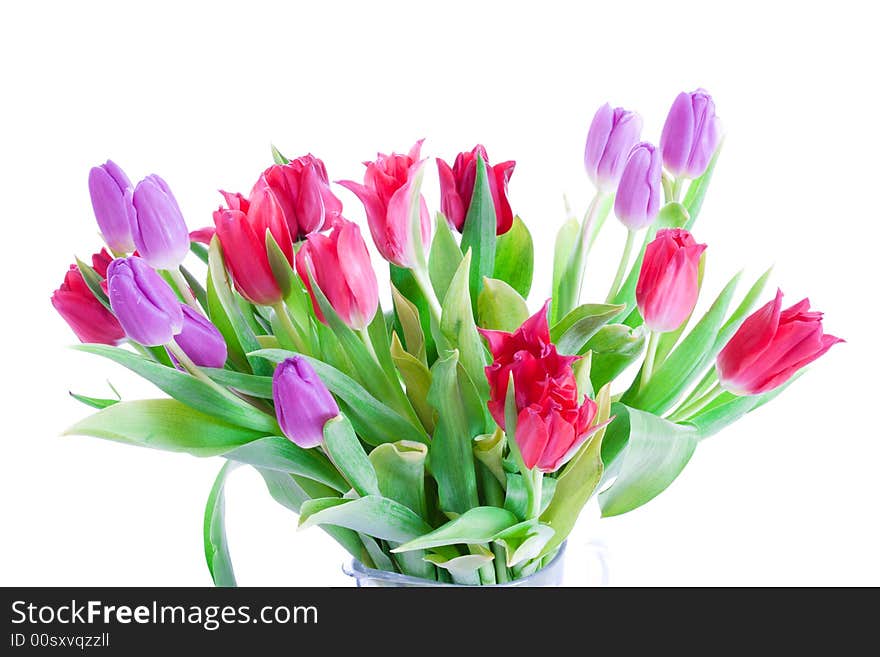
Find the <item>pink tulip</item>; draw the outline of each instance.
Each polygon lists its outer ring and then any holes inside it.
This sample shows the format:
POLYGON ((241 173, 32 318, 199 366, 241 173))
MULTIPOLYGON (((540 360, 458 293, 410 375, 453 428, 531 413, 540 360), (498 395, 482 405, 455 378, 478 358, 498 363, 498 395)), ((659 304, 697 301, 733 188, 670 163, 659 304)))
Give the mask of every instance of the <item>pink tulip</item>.
POLYGON ((835 344, 844 340, 823 333, 822 312, 810 311, 809 299, 804 299, 786 310, 781 310, 783 293, 779 289, 774 299, 748 317, 727 344, 718 355, 716 363, 719 378, 723 387, 736 395, 754 395, 764 393, 785 383, 800 369, 821 356, 835 344))
MULTIPOLYGON (((417 253, 410 227, 410 211, 414 182, 423 165, 423 160, 419 160, 422 140, 418 140, 406 155, 394 153, 390 155, 378 154, 376 162, 364 162, 367 168, 363 185, 352 181, 339 181, 340 185, 353 192, 364 205, 371 234, 377 249, 386 260, 400 267, 414 268, 422 257, 417 253)), ((422 245, 427 245, 430 239, 431 229, 430 219, 424 198, 419 196, 422 245)))
POLYGON ((636 289, 636 298, 639 310, 647 327, 653 332, 667 332, 675 330, 686 320, 693 310, 699 294, 699 260, 707 245, 697 244, 689 232, 683 229, 664 229, 657 232, 656 238, 647 246, 636 289))
POLYGON ((336 221, 332 232, 328 235, 313 233, 309 235, 296 256, 296 269, 310 293, 316 315, 324 322, 324 317, 316 301, 310 278, 311 275, 335 311, 351 329, 360 330, 366 328, 375 316, 378 306, 378 286, 376 277, 372 268, 368 251, 357 225, 340 217, 336 221))
POLYGON ((473 195, 476 178, 477 160, 478 155, 483 159, 486 169, 488 184, 492 198, 496 217, 496 234, 501 235, 510 230, 513 222, 513 215, 508 197, 508 183, 515 166, 515 161, 507 161, 491 166, 484 146, 478 144, 472 151, 459 153, 456 157, 452 167, 439 157, 437 161, 441 190, 441 209, 449 222, 457 231, 462 232, 473 195))

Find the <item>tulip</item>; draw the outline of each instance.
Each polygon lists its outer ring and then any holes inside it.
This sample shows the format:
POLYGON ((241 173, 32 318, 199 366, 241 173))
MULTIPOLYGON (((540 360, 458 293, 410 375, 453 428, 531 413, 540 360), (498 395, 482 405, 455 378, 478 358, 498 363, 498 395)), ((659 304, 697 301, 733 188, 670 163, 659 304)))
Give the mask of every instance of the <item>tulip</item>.
POLYGON ((240 194, 222 193, 230 208, 221 208, 213 213, 217 236, 222 246, 226 264, 237 290, 249 301, 262 305, 275 305, 282 300, 283 294, 274 276, 269 263, 265 239, 267 231, 273 236, 289 263, 293 264, 293 248, 288 226, 279 205, 273 196, 268 195, 257 205, 253 205, 240 194))
POLYGON ((156 174, 145 177, 136 187, 133 196, 135 212, 132 224, 134 242, 139 255, 147 264, 156 269, 174 270, 182 263, 190 247, 189 235, 181 212, 176 200, 166 182, 156 174))
POLYGON ((267 197, 272 197, 272 203, 278 207, 288 228, 289 233, 294 241, 299 241, 312 232, 326 229, 333 218, 340 216, 342 209, 342 205, 338 198, 331 192, 327 173, 324 163, 309 153, 284 165, 274 165, 265 170, 251 192, 250 199, 251 206, 256 206, 259 213, 261 205, 266 202, 267 197))
MULTIPOLYGON (((410 210, 415 179, 420 172, 423 162, 419 160, 422 140, 419 140, 406 155, 394 153, 390 155, 378 154, 376 162, 365 162, 367 168, 362 185, 353 181, 340 181, 339 184, 353 192, 364 205, 371 234, 378 251, 388 261, 400 267, 415 269, 424 258, 424 254, 417 253, 410 227, 410 210)), ((424 198, 419 196, 421 240, 423 246, 429 243, 431 232, 430 218, 424 198)))
POLYGON ((286 437, 299 446, 305 448, 315 447, 323 443, 323 428, 327 421, 339 415, 339 409, 334 399, 307 360, 301 356, 296 355, 280 363, 274 372, 272 389, 278 423, 286 437))
POLYGON ((227 346, 223 337, 215 326, 203 315, 185 304, 181 304, 181 310, 183 314, 183 322, 181 331, 173 338, 176 343, 197 366, 220 368, 224 366, 227 356, 227 346))
POLYGON ((660 154, 654 146, 646 142, 641 142, 634 147, 629 156, 620 179, 615 198, 614 209, 617 217, 630 231, 637 231, 651 224, 659 212, 662 194, 662 166, 660 154))
MULTIPOLYGON (((76 265, 71 265, 61 286, 52 294, 51 301, 52 305, 73 330, 79 340, 84 343, 97 343, 115 345, 125 338, 125 334, 116 318, 96 297, 86 284, 80 271, 76 265)), ((92 267, 102 276, 106 276, 107 267, 111 260, 106 250, 92 256, 92 267)))
POLYGON ((628 155, 635 144, 639 141, 642 125, 642 119, 637 113, 628 111, 620 107, 612 109, 606 102, 596 113, 590 126, 585 147, 584 164, 589 177, 601 192, 609 193, 614 191, 622 174, 628 155))
POLYGON ((140 257, 133 256, 114 260, 108 267, 107 275, 110 303, 112 310, 126 334, 130 339, 145 346, 157 346, 169 343, 176 334, 180 333, 184 322, 184 317, 180 302, 169 285, 140 257))
POLYGON ((715 106, 712 98, 705 90, 699 89, 690 93, 681 92, 672 105, 663 128, 660 142, 664 165, 673 176, 693 179, 698 177, 704 173, 720 142, 722 132, 720 122, 715 113, 715 106))
POLYGON ((529 470, 536 467, 544 473, 557 470, 574 455, 582 443, 600 427, 593 425, 598 411, 596 403, 587 397, 582 404, 578 403, 579 395, 572 365, 579 357, 560 355, 551 341, 547 316, 548 307, 546 302, 543 308, 512 333, 480 329, 481 334, 485 337, 493 357, 493 363, 484 369, 490 386, 489 411, 500 427, 505 428, 505 407, 509 380, 512 374, 517 415, 515 439, 525 465, 529 470))
POLYGON ((513 215, 508 198, 508 183, 515 166, 515 161, 507 161, 491 166, 484 146, 478 144, 471 152, 458 153, 452 167, 439 157, 437 163, 441 189, 441 209, 449 223, 459 232, 463 231, 464 225, 469 209, 474 190, 478 156, 482 158, 485 166, 496 217, 496 234, 501 235, 510 230, 513 220, 513 215))
POLYGON ((661 333, 675 330, 689 317, 696 303, 699 292, 699 260, 707 245, 696 243, 691 234, 683 229, 663 229, 658 232, 655 239, 647 245, 636 288, 637 305, 646 325, 652 332, 661 333))
POLYGON ((312 277, 335 311, 348 326, 355 330, 364 330, 374 318, 378 307, 378 283, 371 265, 369 253, 357 225, 340 217, 329 235, 314 233, 309 235, 296 256, 296 268, 311 296, 315 312, 319 319, 325 321, 314 295, 311 281, 312 277))
POLYGON ((109 159, 105 164, 90 169, 88 184, 94 213, 104 240, 112 250, 118 253, 131 253, 135 248, 132 233, 132 227, 135 217, 135 209, 133 203, 133 189, 130 181, 123 170, 109 159))
POLYGON ((822 312, 810 311, 810 301, 805 299, 782 311, 782 292, 778 290, 775 298, 747 318, 717 357, 716 364, 719 379, 723 388, 737 395, 755 395, 765 393, 785 383, 799 370, 822 355, 842 339, 823 333, 822 312))

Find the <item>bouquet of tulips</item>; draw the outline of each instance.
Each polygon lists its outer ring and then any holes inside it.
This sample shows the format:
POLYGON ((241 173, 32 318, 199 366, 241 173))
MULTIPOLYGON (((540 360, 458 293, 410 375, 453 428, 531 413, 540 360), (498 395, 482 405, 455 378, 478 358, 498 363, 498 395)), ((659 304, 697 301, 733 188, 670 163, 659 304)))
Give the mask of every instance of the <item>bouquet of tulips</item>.
POLYGON ((309 154, 290 161, 273 147, 274 164, 263 172, 247 196, 225 192, 212 227, 189 232, 171 190, 162 178, 150 174, 136 185, 111 161, 90 171, 88 191, 107 249, 73 265, 51 301, 83 343, 76 348, 115 361, 155 384, 167 397, 143 400, 73 396, 98 410, 67 432, 224 460, 205 510, 204 541, 208 566, 217 585, 235 584, 224 528, 224 480, 232 468, 248 464, 260 472, 273 499, 298 514, 300 527, 319 526, 365 566, 439 582, 474 585, 504 583, 534 574, 553 559, 594 493, 605 516, 625 513, 656 497, 680 474, 699 442, 775 397, 800 370, 840 340, 823 332, 822 317, 805 299, 783 310, 781 291, 752 314, 770 272, 763 274, 733 306, 739 273, 719 291, 703 316, 691 317, 701 290, 706 247, 691 235, 720 150, 721 130, 711 96, 701 90, 675 98, 657 146, 640 141, 640 116, 605 104, 589 127, 584 162, 597 191, 584 217, 563 223, 556 241, 551 289, 535 313, 527 308, 535 258, 529 229, 511 210, 507 190, 515 162, 491 165, 482 145, 457 155, 452 166, 437 158, 442 208, 432 217, 420 192, 426 168, 419 142, 406 154, 381 155, 367 164, 363 182, 338 182, 362 202, 373 243, 388 264, 392 307, 380 308, 378 280, 359 226, 347 220, 321 160, 309 154), (629 232, 609 294, 601 303, 580 303, 587 256, 611 211, 629 232), (189 253, 204 262, 205 279, 182 265, 189 253))

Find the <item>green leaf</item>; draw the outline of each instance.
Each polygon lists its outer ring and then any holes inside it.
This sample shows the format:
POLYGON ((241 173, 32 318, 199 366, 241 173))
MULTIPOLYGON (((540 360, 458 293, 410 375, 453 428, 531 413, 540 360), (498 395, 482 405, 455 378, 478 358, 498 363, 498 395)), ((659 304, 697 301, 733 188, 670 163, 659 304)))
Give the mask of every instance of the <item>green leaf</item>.
POLYGON ((283 155, 273 144, 271 148, 273 160, 276 164, 282 165, 287 164, 291 161, 283 155))
POLYGON ((77 257, 75 262, 87 286, 98 301, 108 310, 112 311, 108 297, 101 286, 104 279, 90 266, 82 261, 77 257))
POLYGON ((260 376, 238 372, 231 370, 215 368, 202 368, 203 372, 210 378, 219 384, 250 396, 265 399, 272 399, 272 376, 260 376))
POLYGON ((705 172, 699 177, 691 182, 682 203, 690 216, 684 226, 687 230, 691 229, 700 212, 706 192, 711 181, 718 158, 720 154, 723 143, 720 143, 710 161, 705 172))
POLYGON ((450 572, 454 584, 465 585, 481 585, 479 570, 493 561, 494 557, 491 552, 479 548, 476 554, 459 555, 451 558, 445 555, 437 554, 426 555, 425 560, 450 572))
POLYGON ((552 301, 550 311, 550 325, 555 324, 576 305, 577 282, 572 279, 574 274, 571 270, 572 248, 579 240, 581 226, 577 219, 572 217, 562 225, 557 234, 554 250, 552 296, 552 301))
POLYGON ((470 300, 476 301, 482 287, 482 282, 485 277, 490 277, 494 274, 496 245, 496 215, 488 179, 486 163, 480 155, 478 155, 473 193, 463 227, 461 248, 462 252, 471 251, 473 258, 473 266, 470 270, 470 300))
POLYGON ((241 426, 275 435, 279 430, 275 418, 261 411, 229 393, 224 393, 205 382, 179 370, 170 368, 123 349, 106 345, 90 344, 84 344, 73 347, 78 350, 105 357, 122 365, 155 384, 160 390, 193 408, 235 425, 241 426))
POLYGON ((414 357, 427 365, 426 354, 425 335, 422 327, 418 308, 404 296, 392 285, 391 290, 395 312, 401 328, 406 350, 414 357))
POLYGON ((481 399, 488 400, 489 396, 488 382, 485 376, 486 354, 475 324, 468 285, 468 273, 470 269, 471 255, 469 251, 462 261, 452 281, 442 304, 441 332, 446 344, 446 350, 458 349, 459 361, 476 387, 481 399))
POLYGON ((600 389, 608 383, 612 381, 632 363, 638 359, 644 348, 646 338, 644 327, 632 328, 623 324, 611 324, 601 327, 582 349, 582 353, 592 353, 590 376, 592 387, 596 390, 600 389))
POLYGON ((205 245, 197 242, 191 241, 190 244, 190 251, 200 260, 206 265, 208 264, 208 250, 205 245))
POLYGON ((633 387, 621 400, 632 407, 659 414, 669 409, 682 392, 700 376, 704 370, 707 360, 712 358, 712 350, 740 277, 739 272, 726 285, 707 312, 662 364, 655 370, 647 384, 640 392, 633 387))
POLYGON ((71 397, 90 407, 98 409, 102 409, 117 403, 122 400, 119 398, 97 398, 79 394, 69 391, 71 397))
POLYGON ((574 309, 550 329, 551 339, 556 345, 560 354, 573 355, 580 353, 586 343, 605 325, 623 309, 623 305, 599 304, 584 304, 574 309))
POLYGON ((524 563, 550 552, 547 548, 556 533, 552 527, 533 520, 528 520, 513 526, 495 536, 495 540, 502 545, 506 553, 506 565, 511 568, 523 565, 524 563))
POLYGON ((427 399, 437 411, 437 423, 430 447, 431 469, 438 486, 441 510, 449 512, 462 513, 478 505, 477 487, 471 443, 473 437, 483 432, 484 420, 483 404, 473 383, 458 360, 458 351, 453 351, 435 363, 432 369, 432 383, 427 399))
POLYGON ((403 504, 380 496, 368 496, 355 499, 328 498, 309 500, 302 504, 299 527, 304 528, 316 525, 333 525, 350 529, 383 540, 402 542, 408 541, 431 531, 430 527, 413 511, 403 504))
POLYGON ((237 585, 226 539, 225 522, 225 502, 224 491, 226 476, 238 465, 234 463, 226 463, 221 469, 216 478, 208 498, 204 514, 203 533, 206 562, 216 587, 233 587, 237 585))
MULTIPOLYGON (((391 282, 401 295, 411 302, 418 309, 419 317, 425 339, 425 346, 427 362, 432 362, 436 357, 436 347, 431 327, 431 316, 427 299, 419 286, 410 270, 390 264, 389 269, 391 282)), ((403 335, 403 329, 396 311, 394 315, 395 322, 393 328, 399 335, 403 335)), ((435 237, 434 243, 438 242, 435 237)))
MULTIPOLYGON (((305 357, 315 370, 321 380, 336 397, 344 414, 349 418, 358 434, 365 442, 374 445, 401 440, 429 441, 427 435, 422 428, 411 422, 367 392, 358 382, 325 362, 311 357, 305 357)), ((257 351, 250 355, 263 358, 276 364, 295 354, 284 350, 269 349, 257 351)))
POLYGON ((699 438, 697 430, 692 426, 675 424, 655 415, 617 403, 612 406, 612 411, 617 417, 611 426, 621 422, 623 427, 628 424, 628 434, 623 445, 616 445, 618 463, 614 467, 617 476, 613 484, 598 495, 603 517, 618 515, 632 510, 648 502, 668 487, 680 473, 691 458, 699 438))
POLYGON ((403 349, 396 332, 392 337, 390 352, 392 359, 404 382, 407 396, 412 404, 422 424, 428 433, 434 433, 434 410, 428 402, 427 398, 432 380, 431 372, 422 361, 403 349))
POLYGON ((479 324, 482 328, 512 332, 518 328, 529 316, 529 312, 525 299, 512 287, 502 280, 486 278, 479 296, 477 305, 479 324))
MULTIPOLYGON (((563 542, 572 530, 583 508, 591 497, 601 479, 604 468, 602 460, 602 444, 607 427, 603 427, 585 442, 576 454, 564 467, 557 479, 556 490, 552 500, 539 519, 554 530, 554 534, 541 551, 542 556, 549 554, 563 542)), ((599 392, 596 401, 598 407, 597 412, 596 423, 601 424, 611 418, 610 386, 606 385, 599 392)))
POLYGON ((439 299, 444 299, 453 277, 458 269, 463 257, 462 252, 454 237, 446 219, 440 212, 436 214, 436 233, 433 239, 429 256, 429 274, 432 285, 439 299))
POLYGON ((358 439, 350 422, 342 414, 327 421, 324 426, 324 447, 332 461, 355 491, 362 496, 379 495, 379 487, 376 473, 371 462, 358 439))
POLYGON ((698 432, 701 440, 712 436, 752 411, 767 403, 780 394, 801 375, 802 370, 782 386, 761 395, 741 397, 726 392, 714 403, 699 413, 694 417, 687 420, 684 424, 694 427, 698 432))
POLYGON ((223 454, 225 459, 252 465, 258 468, 276 470, 287 473, 300 475, 322 483, 341 493, 348 491, 350 487, 346 480, 319 450, 301 448, 286 438, 279 436, 268 436, 251 442, 223 454))
POLYGON ((187 284, 191 289, 198 303, 203 309, 207 309, 207 292, 198 279, 187 269, 181 265, 179 269, 187 284))
MULTIPOLYGON (((521 520, 525 520, 528 514, 529 490, 525 480, 520 473, 506 473, 506 492, 505 499, 503 504, 504 508, 512 512, 521 520)), ((548 506, 553 497, 557 482, 554 477, 544 477, 541 492, 541 510, 548 506)))
POLYGON ((497 238, 493 278, 506 282, 524 298, 528 298, 532 283, 534 264, 534 249, 532 237, 528 229, 519 216, 515 216, 510 230, 497 238))
POLYGON ((504 433, 499 429, 492 433, 476 436, 473 441, 473 447, 474 455, 478 461, 482 463, 502 486, 506 484, 507 475, 503 467, 503 454, 506 441, 504 433))
POLYGON ((253 430, 228 424, 211 415, 207 415, 172 399, 149 399, 120 402, 104 409, 80 421, 65 431, 63 435, 86 435, 141 446, 178 452, 185 452, 198 456, 219 455, 265 435, 253 430))
POLYGON ((425 466, 428 450, 424 444, 409 441, 382 444, 372 450, 369 457, 378 479, 378 487, 382 496, 404 504, 422 517, 427 517, 427 508, 425 490, 425 466))
POLYGON ((511 527, 519 522, 514 514, 502 508, 484 506, 471 509, 437 529, 413 539, 395 548, 391 552, 396 553, 456 544, 471 544, 486 543, 495 539, 496 535, 511 527))
POLYGON ((741 325, 754 306, 761 295, 772 272, 772 266, 762 274, 751 287, 740 304, 728 319, 720 330, 713 346, 713 358, 726 344, 741 325))

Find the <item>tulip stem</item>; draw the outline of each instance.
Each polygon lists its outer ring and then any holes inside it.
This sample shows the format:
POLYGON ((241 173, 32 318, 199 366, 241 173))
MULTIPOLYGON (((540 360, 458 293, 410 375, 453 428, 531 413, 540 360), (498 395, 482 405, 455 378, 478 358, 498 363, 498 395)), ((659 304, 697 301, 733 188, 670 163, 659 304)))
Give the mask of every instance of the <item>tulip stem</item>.
POLYGON ((302 354, 308 355, 308 351, 302 337, 297 328, 293 323, 288 313, 283 300, 271 305, 283 328, 285 333, 294 345, 297 351, 302 354))
POLYGON ((663 186, 665 202, 668 203, 673 202, 674 198, 673 183, 672 178, 664 171, 661 178, 662 188, 663 186))
POLYGON ((561 309, 564 314, 570 311, 579 301, 581 296, 588 253, 592 245, 592 239, 591 230, 604 196, 603 192, 597 190, 592 199, 582 222, 580 234, 571 257, 577 260, 572 265, 577 273, 576 297, 566 306, 572 306, 561 309))
POLYGON ((725 391, 719 382, 703 396, 691 403, 673 413, 668 419, 673 422, 689 419, 705 408, 714 401, 725 391))
POLYGON ((540 516, 542 499, 543 473, 536 467, 526 474, 531 481, 528 491, 529 493, 529 508, 527 514, 527 518, 532 519, 536 519, 540 516))
POLYGON ((439 327, 442 313, 442 308, 426 271, 422 268, 418 267, 411 269, 413 277, 426 298, 429 308, 431 316, 431 325, 439 327))
POLYGON ((208 377, 191 359, 179 345, 173 339, 165 345, 178 362, 189 374, 219 391, 224 395, 229 395, 227 390, 208 377))
POLYGON ((204 315, 204 312, 199 305, 188 284, 185 278, 178 269, 166 270, 173 281, 180 295, 185 303, 200 314, 204 315))
POLYGON ((635 239, 635 231, 627 229, 627 236, 620 262, 605 303, 612 303, 616 296, 619 290, 629 262, 635 239))
POLYGON ((657 350, 661 333, 657 332, 651 332, 649 337, 646 354, 641 373, 639 387, 639 391, 642 391, 651 377, 654 369, 657 350))
POLYGON ((674 179, 672 194, 672 200, 675 202, 680 202, 681 195, 684 184, 687 180, 683 177, 679 176, 674 179))
POLYGON ((372 357, 378 364, 379 360, 370 336, 367 327, 357 330, 357 332, 362 341, 372 357))

